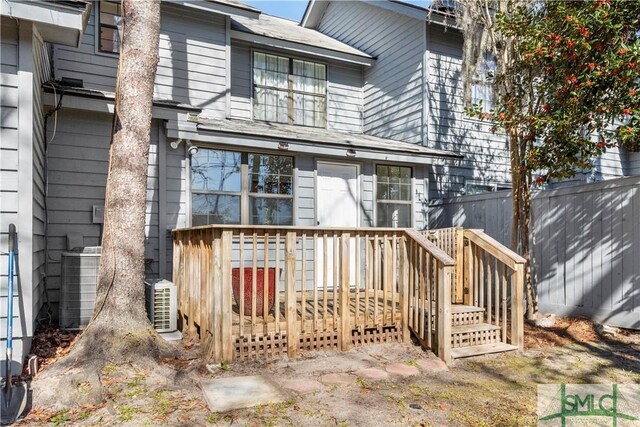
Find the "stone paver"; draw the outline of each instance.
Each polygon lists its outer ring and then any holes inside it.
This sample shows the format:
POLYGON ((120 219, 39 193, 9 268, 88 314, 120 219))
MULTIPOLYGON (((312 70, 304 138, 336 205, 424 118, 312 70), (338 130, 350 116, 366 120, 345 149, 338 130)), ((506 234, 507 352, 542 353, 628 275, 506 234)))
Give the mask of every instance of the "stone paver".
POLYGON ((429 372, 448 371, 449 369, 445 363, 441 359, 430 358, 428 359, 420 359, 416 361, 417 365, 421 370, 429 372))
POLYGON ((286 400, 287 396, 270 383, 260 376, 246 376, 242 377, 232 377, 201 381, 201 387, 206 401, 210 411, 215 412, 223 412, 231 410, 251 407, 264 404, 281 402, 286 400))
POLYGON ((346 373, 330 373, 321 376, 319 380, 324 384, 343 385, 355 384, 357 377, 354 375, 346 373))
POLYGON ((281 383, 282 387, 291 390, 300 395, 308 394, 317 392, 323 389, 324 387, 322 384, 314 379, 301 378, 297 379, 287 380, 281 383))
POLYGON ((387 379, 389 375, 387 372, 381 369, 375 368, 367 368, 361 369, 355 372, 356 375, 367 379, 374 380, 380 380, 387 379))
POLYGON ((414 366, 412 366, 400 363, 396 363, 398 364, 393 364, 386 366, 386 371, 391 374, 399 375, 403 377, 407 377, 419 374, 419 369, 414 366))

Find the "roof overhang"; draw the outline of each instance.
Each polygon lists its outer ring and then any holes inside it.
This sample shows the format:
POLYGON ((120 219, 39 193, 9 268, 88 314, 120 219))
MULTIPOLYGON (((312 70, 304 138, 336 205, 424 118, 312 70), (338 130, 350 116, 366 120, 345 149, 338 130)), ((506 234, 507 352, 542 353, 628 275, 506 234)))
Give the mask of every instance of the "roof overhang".
POLYGON ((307 4, 306 8, 300 23, 301 27, 316 29, 320 23, 323 16, 328 6, 329 2, 328 0, 310 0, 307 4))
POLYGON ((228 16, 242 16, 248 18, 257 19, 261 13, 259 10, 244 4, 232 2, 211 0, 194 2, 193 0, 163 0, 165 2, 182 6, 199 11, 206 12, 215 13, 228 16))
POLYGON ((367 66, 371 66, 375 63, 375 59, 370 57, 366 57, 305 44, 286 40, 279 39, 237 30, 231 30, 231 39, 247 42, 251 44, 264 46, 296 53, 309 55, 344 62, 367 66))
POLYGON ((0 15, 13 18, 33 22, 44 41, 71 46, 79 46, 82 35, 86 27, 92 7, 92 2, 71 1, 67 2, 48 2, 28 0, 1 0, 0 5, 0 15))
MULTIPOLYGON (((42 98, 42 102, 44 107, 52 108, 59 107, 63 109, 70 109, 97 112, 109 114, 113 114, 115 109, 115 94, 112 92, 75 88, 55 86, 55 91, 53 86, 47 84, 43 86, 44 93, 42 98)), ((186 118, 188 113, 197 114, 201 112, 200 108, 186 104, 182 104, 160 99, 154 99, 152 113, 152 117, 156 119, 176 120, 180 117, 186 118)))
POLYGON ((427 164, 444 165, 460 159, 459 155, 443 151, 439 154, 418 153, 394 149, 393 150, 359 145, 353 142, 347 141, 350 135, 344 134, 345 143, 337 143, 333 141, 323 141, 321 137, 316 140, 308 140, 280 135, 270 135, 263 132, 248 133, 225 129, 213 125, 194 122, 189 118, 185 120, 168 120, 167 125, 167 138, 189 140, 195 142, 238 148, 270 150, 286 153, 301 153, 316 156, 325 156, 356 160, 360 159, 395 162, 414 164, 427 164))
MULTIPOLYGON (((458 28, 455 21, 455 17, 452 14, 395 0, 359 0, 365 3, 405 16, 423 21, 425 20, 431 23, 453 28, 458 28)), ((311 28, 315 29, 320 23, 330 1, 331 0, 310 0, 301 21, 300 25, 306 28, 311 28)))

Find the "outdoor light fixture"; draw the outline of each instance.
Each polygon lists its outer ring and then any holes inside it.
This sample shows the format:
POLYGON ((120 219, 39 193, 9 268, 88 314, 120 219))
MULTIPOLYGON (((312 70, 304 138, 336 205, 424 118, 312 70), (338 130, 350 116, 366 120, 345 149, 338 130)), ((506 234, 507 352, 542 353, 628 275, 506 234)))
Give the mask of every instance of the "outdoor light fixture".
POLYGON ((352 149, 348 149, 346 152, 346 156, 349 157, 355 157, 356 155, 356 151, 352 149))
POLYGON ((279 142, 278 147, 278 149, 283 150, 288 150, 289 148, 289 144, 286 142, 279 142))
POLYGON ((188 139, 187 141, 187 149, 189 156, 192 156, 198 153, 198 149, 199 150, 197 146, 192 144, 188 139))
POLYGON ((175 150, 176 149, 177 149, 180 144, 181 144, 183 140, 182 139, 178 139, 170 143, 170 147, 175 150))

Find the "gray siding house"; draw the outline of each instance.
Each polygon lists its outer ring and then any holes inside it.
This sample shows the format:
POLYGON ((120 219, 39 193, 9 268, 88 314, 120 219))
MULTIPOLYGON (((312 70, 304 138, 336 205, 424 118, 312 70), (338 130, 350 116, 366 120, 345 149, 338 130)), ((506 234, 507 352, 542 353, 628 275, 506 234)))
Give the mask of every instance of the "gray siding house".
MULTIPOLYGON (((427 227, 429 199, 493 190, 510 187, 505 138, 491 133, 488 124, 465 117, 459 76, 462 38, 447 16, 396 1, 311 1, 301 23, 270 16, 235 0, 163 0, 161 13, 160 60, 156 75, 148 182, 145 242, 146 273, 149 278, 172 278, 171 229, 211 223, 316 226, 427 227)), ((1 1, 1 29, 0 250, 7 248, 6 232, 9 223, 17 224, 19 239, 19 283, 14 322, 17 340, 14 363, 20 364, 28 353, 37 318, 56 317, 60 298, 60 262, 62 252, 100 244, 102 228, 99 212, 103 208, 118 58, 120 15, 118 3, 110 0, 50 2, 1 1)), ((601 159, 602 176, 640 172, 640 160, 623 152, 601 159)), ((6 331, 6 257, 0 252, 0 330, 6 331)), ((476 96, 490 102, 485 83, 479 78, 476 96)))
MULTIPOLYGON (((234 0, 208 1, 164 1, 161 12, 160 61, 156 77, 147 193, 146 268, 148 278, 171 278, 171 229, 209 223, 317 226, 385 226, 425 228, 429 168, 459 160, 456 153, 401 140, 396 134, 374 134, 365 127, 367 73, 377 65, 377 56, 291 21, 269 16, 234 0)), ((20 240, 19 275, 20 283, 15 318, 17 345, 14 362, 20 364, 27 355, 37 318, 57 317, 62 252, 100 244, 102 228, 100 214, 104 201, 119 44, 119 3, 104 0, 92 2, 38 3, 9 2, 2 10, 2 193, 0 225, 5 250, 8 223, 16 223, 20 240), (78 18, 65 28, 48 33, 70 35, 63 40, 38 36, 37 25, 29 23, 30 12, 15 21, 17 11, 27 7, 47 11, 61 8, 78 18), (21 72, 28 65, 28 79, 21 72)), ((6 277, 2 277, 2 289, 6 296, 6 277)))
MULTIPOLYGON (((490 132, 491 124, 465 116, 462 83, 460 76, 463 38, 452 15, 441 11, 428 9, 399 1, 329 1, 311 0, 301 21, 303 27, 317 30, 376 57, 376 65, 365 70, 363 90, 364 102, 363 121, 364 131, 373 135, 394 138, 432 148, 449 150, 462 156, 460 162, 428 166, 429 194, 430 200, 511 188, 506 136, 490 132)), ((574 181, 591 182, 640 174, 640 153, 632 153, 622 149, 612 149, 595 160, 594 169, 577 173, 575 179, 556 184, 563 185, 574 181)), ((492 101, 488 80, 492 65, 488 57, 485 66, 478 73, 472 91, 474 101, 482 101, 487 112, 491 107, 492 101)))

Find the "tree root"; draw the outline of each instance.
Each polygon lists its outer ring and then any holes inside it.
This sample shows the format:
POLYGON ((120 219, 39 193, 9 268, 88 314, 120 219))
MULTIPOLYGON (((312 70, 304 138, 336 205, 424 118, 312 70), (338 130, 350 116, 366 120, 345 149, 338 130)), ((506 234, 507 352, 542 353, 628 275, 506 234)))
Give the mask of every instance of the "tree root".
POLYGON ((33 395, 33 407, 47 407, 56 408, 71 407, 92 404, 98 404, 105 399, 103 385, 101 379, 103 371, 111 366, 131 364, 150 370, 158 370, 162 358, 176 357, 179 352, 176 348, 162 339, 150 326, 138 329, 122 328, 102 323, 90 325, 77 340, 68 354, 38 374, 32 383, 33 395))

